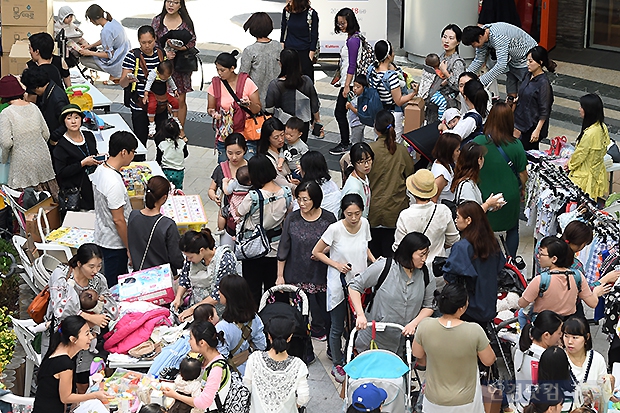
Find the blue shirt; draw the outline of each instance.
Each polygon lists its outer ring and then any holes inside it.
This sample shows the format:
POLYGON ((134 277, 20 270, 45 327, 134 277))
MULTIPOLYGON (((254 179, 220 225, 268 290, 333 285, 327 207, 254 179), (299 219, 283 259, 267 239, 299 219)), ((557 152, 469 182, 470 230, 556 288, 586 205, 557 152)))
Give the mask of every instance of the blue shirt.
MULTIPOLYGON (((248 349, 250 346, 249 342, 252 342, 256 350, 266 350, 266 338, 263 330, 264 326, 259 316, 255 314, 251 328, 252 331, 250 340, 243 342, 237 351, 232 356, 230 353, 238 344, 242 339, 242 330, 234 323, 232 323, 222 320, 216 324, 216 330, 224 332, 224 336, 225 342, 218 344, 217 350, 223 357, 227 359, 248 349)), ((245 371, 245 362, 243 364, 237 367, 242 377, 245 371)))

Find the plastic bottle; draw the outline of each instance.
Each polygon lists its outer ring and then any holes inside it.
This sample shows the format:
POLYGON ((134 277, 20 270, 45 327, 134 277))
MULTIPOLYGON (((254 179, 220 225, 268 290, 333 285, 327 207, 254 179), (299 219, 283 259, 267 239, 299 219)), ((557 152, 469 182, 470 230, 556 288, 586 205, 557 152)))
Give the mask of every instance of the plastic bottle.
POLYGON ((103 370, 105 370, 105 363, 102 358, 98 357, 95 357, 91 363, 90 370, 90 374, 91 376, 95 374, 96 373, 102 373, 103 375, 103 370))

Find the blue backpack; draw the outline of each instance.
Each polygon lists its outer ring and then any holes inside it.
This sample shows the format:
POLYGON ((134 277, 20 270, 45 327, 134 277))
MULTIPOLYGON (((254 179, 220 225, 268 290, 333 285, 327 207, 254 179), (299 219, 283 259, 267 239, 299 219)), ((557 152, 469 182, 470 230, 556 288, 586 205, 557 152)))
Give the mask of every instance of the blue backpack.
MULTIPOLYGON (((377 113, 384 108, 378 91, 375 87, 371 87, 370 84, 364 90, 357 100, 358 117, 361 123, 368 126, 374 127, 374 124, 377 113)), ((382 81, 387 90, 391 90, 389 83, 389 77, 392 71, 386 71, 383 76, 382 81)), ((370 74, 374 67, 373 65, 370 65, 368 69, 368 78, 370 74)))
POLYGON ((573 277, 576 283, 579 292, 581 292, 581 283, 582 281, 581 274, 570 269, 565 271, 543 271, 540 275, 539 293, 538 296, 542 297, 549 287, 551 279, 551 274, 566 274, 570 273, 573 277))

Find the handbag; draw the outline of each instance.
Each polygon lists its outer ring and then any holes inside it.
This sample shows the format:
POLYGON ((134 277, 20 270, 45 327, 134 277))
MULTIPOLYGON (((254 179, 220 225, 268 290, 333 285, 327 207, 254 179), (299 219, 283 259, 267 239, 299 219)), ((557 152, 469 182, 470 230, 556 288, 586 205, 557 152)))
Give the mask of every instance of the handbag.
POLYGON ((257 114, 254 114, 247 106, 243 105, 240 99, 232 89, 230 85, 226 80, 222 80, 222 82, 239 107, 249 116, 245 121, 244 131, 242 133, 247 141, 256 141, 260 139, 260 137, 262 126, 268 116, 261 111, 257 114))
POLYGON ((444 274, 443 268, 446 262, 447 258, 448 257, 437 256, 433 259, 432 266, 432 270, 435 277, 442 277, 444 274))
POLYGON ((196 47, 192 47, 187 50, 180 51, 176 51, 175 57, 173 61, 175 71, 181 73, 190 73, 198 71, 198 55, 200 51, 196 47))
POLYGON ((143 269, 143 265, 149 249, 150 245, 154 232, 155 229, 157 225, 161 220, 161 219, 165 216, 161 215, 160 216, 157 220, 153 226, 149 236, 148 240, 143 257, 139 266, 138 271, 140 271, 143 269))
POLYGON ((481 388, 485 413, 499 413, 501 410, 501 406, 503 397, 503 393, 501 388, 501 384, 498 379, 495 378, 491 367, 489 367, 486 383, 485 384, 481 384, 481 388))
POLYGON ((61 189, 59 193, 59 207, 61 211, 80 211, 81 191, 81 187, 74 187, 72 188, 61 189))
POLYGON ((255 259, 266 256, 270 251, 271 247, 267 233, 263 226, 263 207, 264 199, 260 190, 255 191, 249 191, 251 195, 254 192, 258 194, 258 198, 260 219, 258 223, 253 230, 250 235, 246 235, 245 226, 247 221, 251 215, 251 211, 246 215, 236 240, 235 242, 236 246, 235 251, 236 258, 240 260, 255 259))
POLYGON ((49 286, 45 286, 43 290, 36 295, 28 307, 27 311, 30 317, 38 324, 42 323, 47 312, 49 302, 50 298, 49 286))

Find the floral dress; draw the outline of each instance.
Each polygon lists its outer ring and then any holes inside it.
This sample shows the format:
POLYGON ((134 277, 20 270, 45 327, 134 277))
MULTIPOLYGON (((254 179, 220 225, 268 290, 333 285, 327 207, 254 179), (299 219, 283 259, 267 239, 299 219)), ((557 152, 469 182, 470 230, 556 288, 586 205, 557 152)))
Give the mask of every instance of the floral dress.
MULTIPOLYGON (((178 94, 184 94, 193 91, 191 80, 191 73, 180 73, 175 71, 172 76, 173 79, 178 89, 178 94)), ((170 31, 163 23, 163 17, 159 15, 153 18, 151 25, 155 31, 156 39, 160 39, 170 31)), ((183 23, 175 29, 178 30, 186 30, 192 34, 192 39, 185 45, 189 48, 195 47, 196 41, 196 36, 194 31, 185 22, 181 22, 183 23)), ((163 49, 165 45, 161 44, 161 48, 163 49)))

